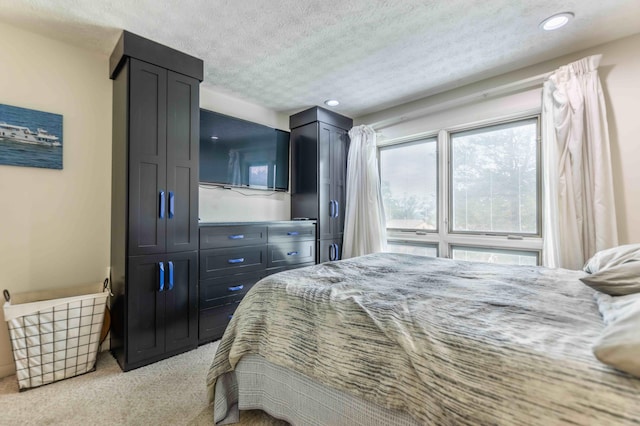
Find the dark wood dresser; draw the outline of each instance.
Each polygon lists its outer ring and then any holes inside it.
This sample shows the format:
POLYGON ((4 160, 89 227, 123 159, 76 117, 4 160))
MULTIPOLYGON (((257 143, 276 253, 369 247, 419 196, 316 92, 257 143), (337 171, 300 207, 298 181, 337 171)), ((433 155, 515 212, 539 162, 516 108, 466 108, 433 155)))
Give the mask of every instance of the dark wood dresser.
POLYGON ((199 343, 203 344, 220 338, 241 300, 254 284, 267 275, 286 270, 315 264, 316 256, 316 221, 280 221, 276 222, 230 223, 200 223, 199 256, 199 343))

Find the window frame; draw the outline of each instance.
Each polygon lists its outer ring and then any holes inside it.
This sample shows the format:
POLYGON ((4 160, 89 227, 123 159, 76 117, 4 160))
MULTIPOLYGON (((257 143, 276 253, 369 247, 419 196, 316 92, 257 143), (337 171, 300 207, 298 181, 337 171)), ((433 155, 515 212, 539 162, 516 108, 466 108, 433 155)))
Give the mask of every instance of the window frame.
POLYGON ((445 189, 447 190, 448 214, 448 233, 453 234, 483 235, 490 236, 503 236, 542 237, 542 166, 541 158, 542 154, 541 145, 541 125, 540 114, 532 115, 494 121, 479 125, 467 126, 463 126, 446 130, 447 160, 447 175, 448 183, 453 182, 453 168, 451 164, 453 152, 452 134, 492 127, 521 121, 536 120, 536 201, 538 211, 536 217, 537 233, 491 231, 475 231, 453 230, 453 186, 449 184, 445 189))
MULTIPOLYGON (((542 151, 540 111, 536 110, 457 126, 450 126, 437 131, 424 132, 406 137, 396 138, 379 143, 377 147, 378 161, 380 157, 380 149, 435 138, 436 145, 437 217, 437 230, 387 228, 387 241, 396 243, 405 241, 409 244, 419 243, 437 246, 438 257, 451 258, 453 246, 465 246, 477 248, 516 250, 536 253, 539 266, 542 259, 542 234, 544 218, 543 214, 542 151), (537 119, 536 143, 537 167, 537 234, 521 233, 458 231, 451 230, 452 199, 450 182, 452 181, 451 154, 451 134, 471 130, 530 119, 537 119)), ((381 164, 379 160, 379 174, 382 178, 381 164)))
POLYGON ((499 251, 506 252, 510 251, 517 252, 514 254, 530 253, 536 255, 536 264, 540 266, 541 256, 541 250, 527 250, 508 248, 504 248, 490 247, 485 245, 481 246, 466 245, 452 244, 450 247, 451 253, 451 257, 453 257, 453 250, 458 249, 462 250, 467 249, 471 251, 475 250, 481 252, 501 252, 499 251))
POLYGON ((427 229, 409 228, 387 228, 387 231, 399 232, 405 234, 410 234, 421 235, 425 233, 434 234, 438 233, 441 226, 440 205, 440 163, 439 159, 440 149, 440 145, 438 139, 438 133, 430 132, 428 133, 423 133, 411 136, 407 138, 399 138, 387 143, 379 144, 377 147, 378 173, 382 185, 382 171, 380 157, 380 151, 387 149, 396 148, 401 145, 410 146, 422 141, 435 143, 436 171, 436 229, 432 230, 427 229))

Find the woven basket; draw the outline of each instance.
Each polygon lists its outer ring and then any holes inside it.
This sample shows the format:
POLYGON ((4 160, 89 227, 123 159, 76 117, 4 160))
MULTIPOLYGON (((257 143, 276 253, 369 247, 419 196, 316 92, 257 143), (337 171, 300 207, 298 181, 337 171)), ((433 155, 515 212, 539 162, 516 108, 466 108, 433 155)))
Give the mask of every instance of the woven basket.
POLYGON ((7 323, 16 367, 16 373, 20 390, 36 387, 95 370, 96 357, 99 344, 108 292, 28 303, 12 305, 7 290, 4 297, 9 300, 3 306, 5 319, 7 323))

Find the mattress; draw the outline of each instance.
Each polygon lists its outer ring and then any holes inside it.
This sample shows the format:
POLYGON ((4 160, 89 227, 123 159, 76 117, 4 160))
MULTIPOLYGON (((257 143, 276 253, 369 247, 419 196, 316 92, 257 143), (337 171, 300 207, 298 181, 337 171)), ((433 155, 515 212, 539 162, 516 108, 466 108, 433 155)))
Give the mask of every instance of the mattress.
POLYGON ((590 347, 604 327, 590 288, 579 282, 582 272, 537 267, 496 265, 388 253, 371 255, 284 272, 263 279, 245 296, 224 335, 208 375, 211 401, 217 381, 226 381, 233 393, 234 370, 245 355, 258 354, 269 362, 386 409, 406 412, 419 424, 475 425, 480 424, 640 424, 639 380, 604 365, 594 357, 590 347))

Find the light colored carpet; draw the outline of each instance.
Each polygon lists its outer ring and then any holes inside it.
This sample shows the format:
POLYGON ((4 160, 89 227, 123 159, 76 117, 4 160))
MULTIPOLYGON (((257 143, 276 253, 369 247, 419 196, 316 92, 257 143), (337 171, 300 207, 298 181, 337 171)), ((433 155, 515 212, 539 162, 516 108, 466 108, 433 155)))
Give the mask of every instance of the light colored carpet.
MULTIPOLYGON (((93 372, 18 393, 17 379, 14 375, 0 380, 0 425, 23 425, 31 424, 46 425, 213 425, 212 410, 208 405, 205 380, 208 369, 213 359, 218 341, 200 347, 195 350, 125 373, 121 371, 113 357, 107 352, 101 352, 98 357, 97 369, 93 372)), ((274 419, 262 411, 242 411, 239 425, 286 426, 286 422, 274 419)))

